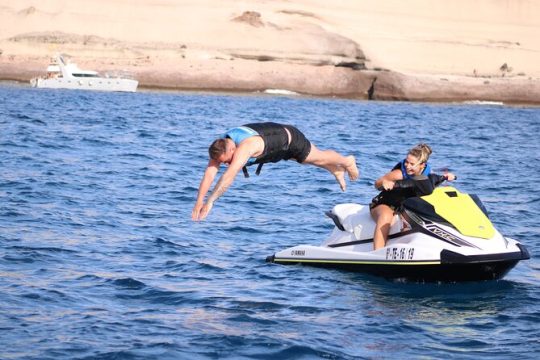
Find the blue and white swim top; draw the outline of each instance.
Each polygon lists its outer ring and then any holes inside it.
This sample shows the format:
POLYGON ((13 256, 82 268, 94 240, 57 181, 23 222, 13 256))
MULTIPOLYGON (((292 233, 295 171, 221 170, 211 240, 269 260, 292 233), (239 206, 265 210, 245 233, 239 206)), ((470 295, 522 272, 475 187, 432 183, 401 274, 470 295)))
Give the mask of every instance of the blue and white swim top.
MULTIPOLYGON (((406 159, 405 159, 401 161, 391 170, 401 169, 402 175, 403 175, 403 179, 410 179, 413 177, 409 175, 408 175, 405 167, 405 163, 406 159)), ((430 174, 431 172, 431 168, 428 162, 427 164, 426 162, 425 167, 421 174, 426 176, 430 174)))
MULTIPOLYGON (((222 138, 230 138, 235 144, 237 146, 244 140, 250 137, 260 135, 257 131, 245 126, 239 126, 241 127, 236 127, 229 130, 224 134, 222 138)), ((257 159, 252 156, 246 163, 247 166, 254 164, 257 159)))

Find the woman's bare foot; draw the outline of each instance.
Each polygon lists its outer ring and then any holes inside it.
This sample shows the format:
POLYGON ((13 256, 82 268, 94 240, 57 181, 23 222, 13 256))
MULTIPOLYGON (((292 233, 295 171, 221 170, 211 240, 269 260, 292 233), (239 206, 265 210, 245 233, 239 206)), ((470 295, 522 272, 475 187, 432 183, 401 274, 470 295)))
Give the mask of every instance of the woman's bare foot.
POLYGON ((353 181, 357 180, 359 176, 359 172, 357 167, 355 158, 353 155, 349 155, 348 157, 347 155, 347 164, 345 168, 351 181, 353 181))

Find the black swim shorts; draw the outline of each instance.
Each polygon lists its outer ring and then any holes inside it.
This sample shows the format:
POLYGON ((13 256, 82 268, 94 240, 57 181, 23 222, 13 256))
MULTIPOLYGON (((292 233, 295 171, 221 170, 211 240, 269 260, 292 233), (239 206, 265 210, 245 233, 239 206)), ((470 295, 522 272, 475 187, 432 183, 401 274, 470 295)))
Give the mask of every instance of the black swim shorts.
POLYGON ((311 150, 311 144, 309 140, 305 136, 302 132, 295 127, 290 125, 282 125, 291 133, 291 141, 286 155, 283 160, 295 159, 299 163, 303 163, 308 156, 311 150))
POLYGON ((386 205, 390 207, 394 212, 395 213, 398 209, 400 207, 399 200, 395 195, 395 194, 391 192, 387 192, 383 191, 373 198, 370 204, 369 205, 370 210, 372 210, 379 205, 386 205))

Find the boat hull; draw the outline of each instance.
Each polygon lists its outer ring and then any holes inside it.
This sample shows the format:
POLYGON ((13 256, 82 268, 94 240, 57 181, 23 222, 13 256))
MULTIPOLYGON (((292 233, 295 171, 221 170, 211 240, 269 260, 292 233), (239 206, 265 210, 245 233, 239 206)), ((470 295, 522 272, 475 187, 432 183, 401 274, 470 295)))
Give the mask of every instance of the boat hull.
POLYGON ((132 79, 114 78, 98 78, 63 78, 41 79, 43 78, 32 79, 31 84, 32 86, 37 88, 60 89, 85 90, 100 91, 123 92, 136 92, 138 81, 132 79))
POLYGON ((310 262, 300 261, 284 261, 281 259, 267 259, 267 261, 282 264, 302 264, 317 267, 339 269, 348 271, 365 273, 386 278, 392 280, 401 280, 411 282, 456 282, 475 281, 496 280, 501 279, 517 264, 519 260, 496 261, 483 263, 457 264, 425 264, 418 263, 414 265, 396 264, 369 264, 354 262, 349 263, 325 261, 314 261, 310 262))
POLYGON ((339 269, 356 272, 360 272, 378 276, 393 280, 399 280, 415 282, 456 282, 494 280, 501 279, 521 260, 525 260, 530 258, 528 251, 523 245, 519 244, 517 252, 483 255, 467 256, 447 250, 442 251, 439 259, 410 261, 406 260, 389 261, 368 256, 362 259, 362 253, 349 257, 306 258, 301 256, 302 252, 296 247, 267 257, 266 262, 288 265, 299 264, 318 267, 339 269), (300 254, 300 256, 290 256, 286 254, 300 254))

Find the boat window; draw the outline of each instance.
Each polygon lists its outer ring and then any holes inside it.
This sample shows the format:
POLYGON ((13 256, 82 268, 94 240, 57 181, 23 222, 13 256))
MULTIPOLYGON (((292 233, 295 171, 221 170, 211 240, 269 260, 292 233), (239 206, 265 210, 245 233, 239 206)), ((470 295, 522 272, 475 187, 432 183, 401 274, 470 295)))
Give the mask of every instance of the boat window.
POLYGON ((98 77, 97 75, 91 74, 81 74, 73 73, 72 75, 75 77, 98 77))

